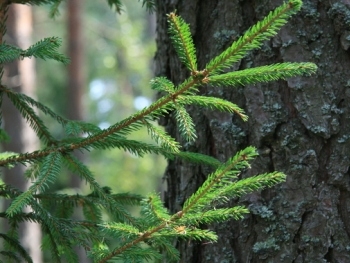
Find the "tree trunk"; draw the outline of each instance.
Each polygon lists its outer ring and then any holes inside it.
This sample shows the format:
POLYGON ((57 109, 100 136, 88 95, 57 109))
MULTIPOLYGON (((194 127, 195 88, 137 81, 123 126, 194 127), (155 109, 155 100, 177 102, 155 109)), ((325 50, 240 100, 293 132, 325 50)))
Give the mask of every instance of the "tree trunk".
MULTIPOLYGON (((18 111, 8 99, 4 98, 3 107, 2 106, 4 125, 5 130, 9 135, 12 141, 3 144, 4 151, 10 151, 20 153, 31 152, 39 148, 39 142, 35 133, 26 122, 18 111)), ((31 40, 32 26, 32 10, 30 6, 14 4, 10 6, 8 13, 7 28, 7 43, 26 49, 32 44, 31 40)), ((2 83, 15 90, 31 97, 35 99, 35 64, 33 59, 23 59, 25 60, 11 62, 5 66, 4 76, 2 83)), ((30 222, 25 222, 20 228, 19 236, 25 248, 27 248, 34 262, 38 263, 42 262, 41 243, 41 230, 40 225, 30 222)), ((27 189, 31 183, 26 180, 23 175, 25 168, 23 165, 18 165, 11 169, 4 169, 4 181, 8 184, 23 190, 27 189)), ((27 206, 24 212, 31 212, 27 206)))
MULTIPOLYGON (((68 42, 68 56, 71 61, 68 67, 68 76, 67 109, 68 107, 67 115, 68 119, 80 121, 84 118, 83 114, 84 112, 82 100, 86 78, 84 74, 84 51, 82 31, 82 0, 71 0, 67 2, 67 20, 68 42)), ((81 179, 75 175, 71 175, 70 183, 70 187, 77 188, 81 187, 81 179)), ((80 160, 83 160, 83 155, 80 151, 76 151, 75 154, 80 160)))
MULTIPOLYGON (((68 44, 68 56, 71 61, 68 67, 67 104, 68 109, 67 114, 68 119, 73 120, 82 121, 84 118, 84 109, 82 101, 86 79, 84 72, 84 51, 82 25, 82 14, 83 6, 81 0, 69 0, 67 3, 67 22, 68 44)), ((70 182, 69 187, 79 189, 82 184, 81 178, 75 174, 70 173, 70 182)), ((81 263, 92 262, 87 257, 84 249, 80 247, 76 247, 76 252, 81 263)), ((74 154, 79 160, 83 161, 85 158, 81 151, 75 151, 74 154)), ((74 215, 78 219, 83 218, 79 211, 74 215)))
MULTIPOLYGON (((273 188, 242 197, 239 202, 248 206, 251 212, 243 221, 230 221, 225 224, 207 226, 219 233, 219 241, 214 244, 187 242, 178 244, 183 262, 322 262, 350 263, 350 182, 349 178, 350 152, 350 124, 349 120, 350 90, 350 16, 350 2, 345 0, 327 1, 305 0, 302 10, 272 39, 264 44, 261 50, 253 52, 239 63, 233 66, 233 70, 259 66, 280 62, 296 62, 307 61, 316 63, 319 68, 317 75, 305 78, 300 77, 266 84, 251 85, 237 88, 223 88, 204 86, 200 88, 200 94, 223 97, 244 108, 251 119, 245 124, 237 116, 189 107, 189 111, 197 125, 198 143, 184 144, 183 150, 196 151, 211 155, 223 161, 245 146, 252 145, 258 148, 260 155, 254 162, 250 171, 245 176, 277 170, 287 174, 287 182, 273 188)), ((182 82, 188 74, 177 58, 167 35, 166 14, 175 10, 190 24, 197 51, 199 68, 204 68, 207 62, 226 48, 252 25, 269 13, 283 1, 231 0, 158 0, 157 15, 157 37, 156 74, 166 76, 176 83, 182 82)), ((167 186, 165 201, 171 211, 178 211, 187 197, 202 183, 209 171, 206 167, 196 166, 177 160, 169 163, 166 174, 167 186)), ((178 137, 174 120, 171 114, 161 122, 173 136, 178 137)), ((237 204, 236 200, 232 200, 231 205, 237 204)))

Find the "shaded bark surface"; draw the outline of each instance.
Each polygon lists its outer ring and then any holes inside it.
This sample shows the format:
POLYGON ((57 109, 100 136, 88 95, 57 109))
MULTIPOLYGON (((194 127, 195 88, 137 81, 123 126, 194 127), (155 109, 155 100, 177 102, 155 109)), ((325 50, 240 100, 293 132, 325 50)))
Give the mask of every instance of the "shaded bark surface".
MULTIPOLYGON (((219 233, 219 241, 215 244, 187 242, 177 244, 182 254, 182 262, 336 262, 343 263, 350 262, 350 158, 350 123, 349 119, 350 91, 350 1, 331 1, 305 0, 302 10, 272 39, 264 44, 261 50, 253 52, 239 63, 231 66, 234 70, 281 62, 295 62, 308 61, 316 63, 319 68, 317 74, 307 78, 292 78, 288 80, 237 88, 201 87, 201 94, 223 97, 238 104, 245 109, 251 119, 245 124, 237 116, 194 108, 188 108, 197 126, 198 140, 195 144, 183 144, 183 150, 196 151, 211 155, 223 161, 245 146, 252 145, 258 148, 260 155, 254 162, 250 171, 242 176, 278 170, 288 174, 286 183, 267 190, 250 194, 238 200, 232 200, 231 206, 239 202, 249 207, 251 214, 241 221, 230 221, 225 224, 207 226, 219 233)), ((197 50, 199 69, 204 68, 209 59, 218 54, 227 47, 247 29, 283 2, 282 1, 234 0, 158 0, 157 21, 157 34, 156 75, 164 75, 179 84, 188 74, 177 58, 168 38, 166 15, 175 10, 190 24, 197 50)), ((184 201, 204 180, 209 171, 207 167, 197 166, 177 160, 169 163, 165 176, 168 189, 164 194, 167 205, 172 212, 180 210, 184 201)), ((176 124, 171 114, 161 122, 171 134, 179 139, 176 124)))

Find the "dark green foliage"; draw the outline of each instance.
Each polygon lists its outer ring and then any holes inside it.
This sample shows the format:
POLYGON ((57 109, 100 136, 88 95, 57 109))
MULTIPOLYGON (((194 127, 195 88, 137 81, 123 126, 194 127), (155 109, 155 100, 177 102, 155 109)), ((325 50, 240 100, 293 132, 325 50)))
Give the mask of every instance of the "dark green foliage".
MULTIPOLYGON (((121 13, 123 10, 123 6, 121 1, 119 0, 107 0, 108 3, 110 7, 115 9, 117 11, 115 12, 121 13)), ((155 8, 155 1, 153 0, 142 0, 142 6, 144 6, 148 12, 153 12, 155 8)))
POLYGON ((142 7, 143 5, 146 9, 147 10, 152 13, 155 9, 155 5, 156 5, 154 0, 142 0, 142 7))
POLYGON ((54 152, 49 155, 43 159, 39 169, 40 171, 37 179, 33 185, 26 191, 16 198, 6 212, 10 217, 17 213, 21 211, 24 206, 29 204, 34 199, 32 194, 39 192, 44 192, 48 188, 49 184, 53 183, 57 177, 60 171, 61 163, 61 153, 54 152))
POLYGON ((47 59, 51 59, 67 64, 69 63, 69 59, 64 56, 58 52, 58 48, 59 48, 61 44, 61 39, 54 37, 49 37, 51 38, 46 38, 29 47, 27 50, 23 50, 17 47, 5 44, 0 45, 0 63, 4 63, 12 61, 17 59, 21 59, 27 57, 31 57, 40 58, 45 60, 47 59))
POLYGON ((120 13, 122 10, 122 4, 120 0, 107 0, 108 3, 111 8, 115 8, 116 12, 120 13))
POLYGON ((53 3, 51 5, 49 16, 52 18, 57 17, 55 16, 59 15, 59 7, 63 0, 58 0, 53 3))
POLYGON ((4 251, 0 252, 3 255, 7 257, 8 257, 9 260, 12 259, 16 260, 16 262, 21 262, 20 257, 24 259, 26 262, 31 263, 32 263, 32 260, 29 255, 24 248, 20 244, 18 239, 10 237, 10 236, 0 233, 0 237, 6 244, 9 248, 10 246, 13 251, 16 251, 16 253, 9 251, 4 251))
POLYGON ((55 140, 51 135, 46 127, 43 122, 35 112, 32 107, 19 97, 8 91, 7 96, 20 112, 26 119, 30 125, 33 130, 37 133, 38 137, 46 143, 50 143, 55 141, 55 140))
MULTIPOLYGON (((161 92, 161 98, 142 110, 112 125, 106 129, 101 129, 93 124, 68 120, 60 116, 41 103, 23 94, 16 93, 9 87, 0 86, 0 96, 7 96, 36 133, 44 148, 28 153, 0 153, 0 166, 10 167, 21 162, 29 166, 24 176, 33 180, 33 184, 26 192, 21 192, 6 184, 0 185, 0 197, 11 200, 11 205, 0 215, 8 220, 11 227, 9 232, 0 234, 6 245, 2 255, 15 261, 32 262, 27 253, 19 243, 17 233, 19 222, 32 221, 40 224, 44 233, 42 249, 51 252, 51 262, 78 262, 73 247, 81 245, 95 262, 106 262, 116 260, 123 262, 141 262, 149 260, 160 260, 165 256, 168 262, 176 262, 179 258, 179 254, 172 244, 174 239, 178 238, 196 241, 215 241, 219 238, 215 233, 207 229, 201 229, 201 225, 220 222, 231 219, 240 220, 250 211, 244 206, 227 207, 228 200, 241 195, 273 186, 284 181, 286 176, 279 172, 258 175, 239 180, 239 176, 244 170, 249 169, 251 160, 258 155, 255 147, 247 147, 223 163, 212 157, 196 153, 181 151, 181 144, 154 124, 164 114, 173 112, 178 126, 179 133, 185 141, 196 141, 195 125, 186 109, 188 105, 235 114, 241 117, 245 122, 248 118, 242 109, 235 104, 220 98, 199 96, 197 87, 208 84, 219 86, 235 86, 284 79, 295 76, 309 75, 317 70, 313 63, 284 63, 264 66, 221 74, 226 69, 246 55, 248 51, 261 46, 263 42, 276 34, 278 29, 286 23, 288 18, 300 9, 301 1, 291 0, 270 13, 264 20, 258 23, 250 29, 224 52, 211 60, 204 69, 198 71, 196 53, 188 24, 174 13, 169 14, 169 30, 172 41, 180 60, 189 69, 190 77, 177 86, 163 76, 151 80, 151 88, 161 92), (169 214, 158 194, 152 193, 146 197, 125 193, 113 194, 111 188, 101 186, 87 166, 72 156, 72 150, 89 150, 117 148, 130 152, 139 157, 149 153, 159 154, 169 159, 178 158, 198 164, 211 166, 214 170, 199 189, 185 202, 181 210, 174 214, 169 214), (73 194, 62 194, 54 192, 51 187, 61 173, 63 167, 82 178, 91 187, 91 193, 87 195, 73 194), (63 127, 67 137, 59 140, 52 135, 34 108, 51 117, 63 127), (129 134, 140 129, 146 129, 153 140, 153 144, 130 139, 129 134), (140 215, 136 217, 127 210, 128 206, 141 206, 140 215), (72 216, 76 208, 82 208, 84 220, 75 220, 72 216), (29 206, 35 212, 23 213, 24 206, 29 206)), ((56 60, 66 64, 68 59, 58 53, 59 39, 53 37, 42 40, 25 50, 5 44, 0 45, 0 62, 4 63, 25 57, 33 57, 56 60)), ((52 3, 52 14, 56 14, 61 0, 54 1, 20 1, 32 4, 52 3)), ((123 9, 121 2, 116 0, 108 0, 108 4, 119 12, 123 9)), ((154 7, 154 2, 144 0, 143 4, 151 11, 154 7)), ((4 141, 9 139, 4 131, 0 129, 0 140, 4 141)), ((128 180, 122 175, 118 175, 114 180, 128 180)))

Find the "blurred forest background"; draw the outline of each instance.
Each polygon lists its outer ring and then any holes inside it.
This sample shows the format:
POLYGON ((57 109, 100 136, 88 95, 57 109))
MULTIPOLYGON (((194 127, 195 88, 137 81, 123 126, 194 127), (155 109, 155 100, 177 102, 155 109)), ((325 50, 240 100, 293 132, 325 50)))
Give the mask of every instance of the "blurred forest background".
MULTIPOLYGON (((73 96, 74 90, 79 87, 69 84, 69 79, 77 76, 68 76, 75 73, 77 68, 70 69, 58 63, 47 61, 37 60, 37 94, 39 101, 43 101, 56 112, 71 119, 79 119, 96 124, 101 128, 105 128, 150 104, 155 95, 148 84, 153 75, 153 58, 155 51, 155 18, 144 9, 139 1, 123 1, 124 9, 121 15, 110 9, 105 0, 84 1, 77 10, 80 14, 82 43, 78 43, 78 52, 84 50, 82 56, 82 72, 78 73, 83 89, 77 98, 73 96)), ((141 159, 121 150, 116 149, 104 151, 94 151, 88 154, 84 153, 84 158, 96 176, 97 181, 102 185, 110 186, 114 192, 129 192, 143 194, 159 189, 166 162, 162 156, 149 155, 141 159)), ((74 51, 70 55, 67 37, 71 29, 67 21, 68 4, 62 4, 59 10, 60 14, 54 19, 49 18, 49 7, 40 7, 33 10, 34 20, 33 41, 52 36, 57 36, 63 39, 62 51, 70 56, 73 61, 74 51)), ((62 185, 57 185, 57 190, 64 189, 70 185, 76 186, 76 183, 70 184, 66 176, 62 176, 62 185)), ((55 136, 60 137, 61 130, 59 126, 52 122, 53 131, 57 131, 55 136)), ((149 140, 145 130, 133 136, 149 140)))
MULTIPOLYGON (((6 42, 24 49, 44 38, 55 36, 62 39, 61 52, 71 58, 71 63, 67 66, 56 62, 28 59, 6 64, 2 82, 17 91, 36 98, 57 113, 69 119, 87 121, 104 129, 111 125, 150 104, 155 97, 155 92, 150 89, 149 82, 153 76, 153 59, 155 51, 155 16, 148 13, 139 0, 123 1, 123 11, 120 15, 109 7, 106 0, 85 1, 81 0, 70 0, 62 3, 57 10, 59 13, 54 19, 49 17, 50 6, 31 7, 23 5, 12 5, 8 13, 6 42)), ((162 156, 148 155, 141 159, 129 153, 116 149, 111 150, 76 153, 90 168, 99 184, 110 187, 113 193, 127 192, 144 195, 153 191, 160 191, 166 162, 162 156)), ((39 146, 38 139, 11 104, 4 99, 2 110, 4 115, 3 127, 13 140, 3 143, 1 151, 20 152, 29 152, 37 150, 39 146)), ((37 224, 27 223, 21 227, 20 234, 22 241, 36 263, 45 262, 40 251, 41 235, 37 224)), ((63 193, 89 194, 90 190, 78 177, 67 173, 59 178, 54 190, 63 193)), ((30 184, 23 176, 24 166, 18 165, 12 169, 4 170, 4 181, 22 190, 30 184)), ((45 116, 41 116, 57 139, 62 138, 64 130, 55 121, 45 116)), ((139 140, 151 142, 146 130, 132 134, 139 140)), ((82 251, 78 251, 80 262, 89 262, 82 251)), ((8 228, 5 221, 2 225, 2 232, 8 228)), ((3 202, 4 209, 9 205, 3 202)))

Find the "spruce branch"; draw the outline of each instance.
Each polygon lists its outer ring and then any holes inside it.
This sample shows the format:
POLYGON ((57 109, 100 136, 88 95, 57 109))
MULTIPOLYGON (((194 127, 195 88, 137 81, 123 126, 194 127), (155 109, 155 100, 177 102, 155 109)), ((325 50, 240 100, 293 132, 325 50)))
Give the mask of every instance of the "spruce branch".
MULTIPOLYGON (((15 253, 11 251, 0 251, 0 255, 2 255, 4 257, 9 259, 9 262, 21 262, 21 258, 15 253)), ((1 263, 3 263, 2 261, 1 263)))
POLYGON ((65 154, 63 160, 63 161, 67 168, 71 170, 72 172, 77 174, 88 183, 94 192, 100 199, 102 201, 106 204, 106 208, 111 212, 115 220, 123 222, 135 223, 135 218, 131 216, 131 214, 123 207, 114 200, 112 195, 104 190, 96 181, 93 175, 87 167, 81 162, 77 158, 70 154, 65 154))
POLYGON ((49 15, 50 18, 54 18, 60 14, 59 9, 60 4, 64 1, 62 0, 55 0, 54 3, 51 4, 49 15))
POLYGON ((115 248, 115 249, 98 260, 98 263, 104 263, 118 255, 124 253, 134 246, 135 246, 142 242, 146 240, 154 233, 158 232, 162 229, 167 226, 166 222, 163 223, 147 231, 142 233, 136 238, 120 247, 115 248))
POLYGON ((237 71, 209 77, 209 81, 211 85, 230 86, 234 86, 274 81, 281 79, 286 79, 292 77, 299 76, 303 75, 308 76, 316 72, 317 66, 313 63, 290 63, 285 63, 275 64, 252 68, 237 71))
POLYGON ((234 206, 236 207, 228 208, 216 208, 212 210, 208 210, 201 213, 195 213, 187 214, 186 216, 179 220, 179 223, 181 223, 185 225, 193 225, 208 224, 221 222, 229 220, 229 219, 240 220, 244 218, 244 215, 249 213, 249 211, 246 207, 242 206, 234 206))
POLYGON ((201 229, 193 227, 188 227, 184 226, 180 225, 182 226, 176 226, 170 231, 169 232, 169 228, 163 230, 165 231, 159 231, 162 236, 170 238, 191 239, 198 241, 202 241, 205 240, 213 242, 216 242, 218 239, 218 237, 213 231, 205 229, 201 229))
POLYGON ((164 91, 168 93, 173 94, 175 91, 174 85, 171 81, 164 77, 157 77, 153 79, 152 79, 150 83, 152 89, 159 91, 164 91))
MULTIPOLYGON (((148 218, 147 220, 154 224, 159 224, 141 233, 132 228, 134 238, 122 246, 117 248, 101 259, 99 262, 106 262, 110 259, 124 253, 132 247, 153 237, 159 235, 163 237, 176 237, 191 238, 201 240, 205 239, 213 241, 216 241, 217 237, 212 231, 198 229, 185 227, 191 224, 196 225, 203 223, 221 222, 230 218, 236 219, 240 219, 249 211, 245 208, 240 206, 232 208, 224 208, 216 210, 207 209, 208 203, 211 204, 220 197, 225 196, 232 196, 232 189, 237 189, 229 186, 237 184, 232 182, 242 170, 249 167, 249 163, 257 154, 255 147, 248 147, 238 153, 224 164, 221 165, 213 174, 209 175, 207 179, 203 184, 185 203, 182 211, 175 214, 169 218, 168 213, 155 214, 153 209, 146 209, 148 218), (228 189, 223 192, 222 189, 228 189)), ((239 186, 245 185, 246 188, 243 188, 242 193, 250 192, 256 190, 279 183, 285 180, 285 176, 280 176, 276 173, 273 175, 265 175, 248 178, 246 183, 239 186)), ((158 204, 158 209, 163 210, 158 204)), ((151 203, 153 199, 151 199, 147 202, 151 203)), ((125 229, 126 232, 131 230, 125 229)), ((127 235, 130 237, 131 233, 127 235)))
POLYGON ((10 138, 8 134, 4 130, 0 128, 0 142, 9 142, 10 140, 10 138))
MULTIPOLYGON (((7 213, 1 213, 2 216, 8 218, 11 225, 17 225, 21 221, 30 221, 40 223, 44 232, 48 235, 50 242, 46 243, 44 241, 43 246, 46 250, 51 252, 52 256, 51 261, 54 262, 61 262, 59 257, 62 253, 62 251, 66 252, 69 256, 70 259, 69 262, 76 262, 76 256, 72 249, 71 235, 73 235, 77 238, 79 237, 79 233, 72 229, 76 229, 74 223, 70 220, 60 219, 53 216, 38 203, 34 201, 30 203, 35 213, 23 214, 25 213, 16 213, 13 217, 9 217, 7 213)), ((21 196, 24 193, 16 189, 7 185, 0 185, 0 196, 7 196, 13 199, 13 198, 21 196)))
POLYGON ((100 140, 92 142, 92 143, 83 148, 85 149, 104 149, 119 148, 134 154, 134 155, 142 157, 145 154, 153 153, 162 155, 168 158, 172 158, 173 156, 171 152, 161 147, 154 145, 134 140, 129 140, 121 136, 112 134, 100 140))
POLYGON ((82 121, 67 121, 64 125, 64 130, 67 135, 75 136, 79 136, 83 133, 87 133, 85 134, 91 135, 101 131, 101 127, 100 129, 97 125, 91 123, 87 123, 82 121))
POLYGON ((199 96, 193 95, 189 95, 187 96, 180 96, 179 95, 178 100, 181 104, 188 105, 196 105, 200 106, 204 108, 205 107, 218 110, 222 112, 236 113, 238 115, 243 119, 241 120, 247 121, 249 117, 245 114, 244 110, 239 107, 235 104, 223 99, 214 97, 199 96))
POLYGON ((115 194, 112 194, 112 198, 117 202, 120 204, 124 205, 135 206, 139 206, 141 203, 144 197, 138 194, 126 193, 119 193, 115 194))
MULTIPOLYGON (((151 104, 150 106, 142 110, 118 123, 115 124, 106 129, 80 140, 81 142, 64 145, 60 147, 48 147, 42 150, 11 157, 5 160, 0 160, 0 166, 2 166, 17 163, 32 162, 36 160, 44 157, 48 155, 53 152, 60 152, 63 154, 68 153, 74 150, 82 148, 88 148, 92 144, 98 145, 99 141, 102 141, 109 136, 119 132, 136 123, 147 117, 149 115, 156 117, 160 116, 169 109, 173 109, 173 102, 179 95, 183 94, 201 82, 201 79, 193 79, 191 76, 190 80, 180 85, 179 89, 173 94, 164 97, 151 104)), ((167 153, 168 156, 172 154, 167 153)))
POLYGON ((249 163, 248 161, 252 160, 257 154, 257 150, 253 147, 248 147, 243 150, 237 153, 234 157, 230 158, 227 162, 221 165, 215 172, 208 176, 206 180, 202 185, 191 197, 186 200, 184 204, 182 213, 187 213, 192 210, 201 209, 205 204, 210 203, 213 199, 217 198, 215 191, 216 189, 220 189, 222 186, 230 183, 229 179, 235 179, 238 174, 244 169, 250 167, 249 163))
MULTIPOLYGON (((43 150, 39 150, 29 153, 19 154, 13 155, 3 160, 0 159, 0 166, 4 166, 13 165, 17 163, 22 163, 24 164, 29 163, 33 163, 41 159, 54 152, 58 152, 64 155, 68 154, 74 149, 78 149, 81 147, 76 147, 85 139, 78 139, 78 142, 70 144, 67 146, 52 147, 48 147, 43 150)), ((158 154, 162 154, 166 157, 170 159, 177 157, 195 163, 200 163, 216 167, 220 162, 216 159, 212 157, 197 153, 189 152, 178 152, 178 153, 165 150, 155 146, 141 143, 137 142, 137 145, 145 145, 146 149, 140 152, 141 154, 153 152, 158 154)), ((133 143, 137 141, 135 141, 129 140, 127 145, 123 148, 129 149, 128 148, 136 145, 133 143)))
POLYGON ((6 44, 1 44, 0 47, 0 64, 2 64, 13 61, 20 58, 22 53, 23 53, 23 50, 14 46, 6 44))
POLYGON ((69 64, 69 59, 63 55, 58 52, 58 49, 61 45, 61 40, 56 37, 45 38, 45 39, 41 40, 28 48, 27 50, 23 50, 17 47, 11 45, 5 44, 0 44, 0 64, 12 61, 18 59, 22 59, 26 57, 31 57, 40 58, 44 60, 48 59, 52 59, 63 63, 64 64, 69 64))
MULTIPOLYGON (((60 214, 61 217, 66 217, 59 211, 73 207, 82 207, 86 219, 91 221, 100 223, 102 219, 102 211, 104 210, 111 214, 116 214, 115 206, 111 206, 110 203, 99 197, 95 191, 88 195, 80 195, 78 194, 72 195, 52 193, 36 194, 33 195, 34 198, 41 201, 44 206, 51 207, 57 207, 56 214, 60 214)), ((110 197, 120 206, 124 206, 135 205, 139 206, 143 197, 135 194, 125 193, 112 194, 104 188, 101 189, 107 194, 110 194, 110 197)), ((61 211, 64 213, 71 212, 69 211, 61 211)))
POLYGON ((123 10, 122 8, 122 4, 120 0, 107 0, 109 6, 113 9, 115 9, 116 12, 120 14, 123 10))
POLYGON ((145 120, 144 119, 143 123, 147 128, 148 133, 150 134, 152 139, 154 139, 157 144, 160 144, 160 147, 163 148, 168 151, 176 153, 180 152, 179 147, 180 149, 180 144, 173 138, 170 136, 164 131, 151 124, 151 123, 145 120))
POLYGON ((47 188, 50 183, 52 184, 55 180, 60 171, 61 165, 61 153, 53 153, 44 158, 38 179, 29 189, 17 197, 15 199, 7 210, 6 212, 8 216, 13 217, 16 213, 20 212, 25 205, 32 204, 34 200, 33 195, 34 193, 43 191, 47 188))
POLYGON ((194 46, 192 37, 189 26, 182 18, 178 16, 174 13, 170 13, 168 16, 169 26, 169 32, 172 43, 177 53, 180 60, 190 71, 193 75, 197 74, 197 64, 196 51, 194 46))
MULTIPOLYGON (((120 14, 123 10, 122 6, 123 6, 120 0, 107 0, 107 1, 109 5, 113 10, 114 8, 116 12, 120 14)), ((146 10, 151 13, 155 10, 155 1, 153 0, 143 0, 142 2, 142 6, 147 8, 146 9, 146 10)), ((139 1, 140 3, 140 0, 139 1)))
POLYGON ((37 136, 41 139, 47 144, 56 144, 56 140, 54 139, 41 119, 34 111, 25 101, 22 96, 16 96, 14 93, 5 91, 5 93, 10 100, 11 100, 13 104, 19 111, 23 117, 29 124, 32 129, 36 132, 37 136))
POLYGON ((213 59, 206 65, 206 69, 210 75, 214 75, 221 72, 226 68, 230 67, 234 63, 238 61, 244 57, 248 52, 254 49, 261 47, 263 41, 267 40, 274 36, 281 27, 287 23, 288 18, 289 18, 298 11, 300 10, 302 4, 302 0, 289 0, 289 1, 276 8, 275 10, 270 12, 262 21, 260 21, 245 32, 246 33, 231 45, 231 46, 218 56, 213 59))
POLYGON ((265 188, 284 182, 286 179, 286 175, 281 172, 273 172, 271 173, 267 173, 250 177, 243 179, 237 181, 232 184, 227 185, 227 187, 223 187, 220 191, 222 196, 229 196, 233 198, 242 196, 244 194, 253 192, 258 190, 262 190, 265 188))
MULTIPOLYGON (((36 113, 31 114, 32 110, 27 110, 27 108, 35 107, 36 108, 46 115, 50 116, 65 128, 64 130, 67 135, 71 135, 76 136, 83 134, 81 133, 86 133, 89 135, 91 135, 102 131, 99 127, 93 124, 80 121, 69 120, 59 115, 54 112, 48 107, 28 96, 24 94, 16 92, 12 89, 7 88, 4 86, 0 86, 0 94, 5 94, 19 105, 18 108, 24 108, 21 110, 30 112, 26 115, 33 115, 33 119, 32 122, 36 122, 40 124, 43 121, 39 120, 36 120, 40 117, 36 117, 36 113), (27 104, 28 106, 24 105, 27 104)), ((48 133, 47 128, 43 128, 42 133, 45 133, 41 136, 46 137, 47 142, 54 144, 55 140, 52 136, 47 134, 48 133)), ((40 139, 42 137, 38 134, 40 139)), ((37 123, 35 126, 39 126, 37 123)))
POLYGON ((175 114, 175 118, 177 122, 180 134, 187 142, 195 141, 197 137, 196 133, 195 126, 191 117, 183 106, 177 104, 175 114))
POLYGON ((70 122, 70 121, 63 117, 62 117, 54 112, 48 107, 38 102, 32 98, 22 93, 15 92, 13 89, 10 89, 4 86, 0 86, 0 90, 1 94, 7 94, 7 96, 15 98, 19 98, 17 99, 20 100, 24 101, 31 106, 35 107, 40 110, 45 114, 50 116, 63 126, 70 122))
POLYGON ((67 220, 58 218, 53 216, 38 203, 34 202, 32 205, 33 210, 40 215, 40 222, 43 232, 47 234, 49 242, 43 244, 43 248, 51 253, 53 263, 54 262, 61 262, 60 256, 63 254, 67 259, 68 262, 79 262, 76 253, 72 250, 74 242, 79 239, 79 235, 77 231, 76 226, 72 220, 67 220), (70 237, 74 236, 76 238, 74 240, 70 237))
MULTIPOLYGON (((60 256, 65 253, 67 258, 68 258, 70 262, 78 262, 75 254, 72 250, 72 245, 77 244, 83 247, 87 248, 87 242, 94 241, 94 242, 99 241, 92 235, 85 235, 85 229, 89 228, 85 222, 74 222, 70 220, 54 218, 38 205, 34 205, 36 213, 19 213, 9 219, 5 213, 0 213, 0 217, 7 217, 11 225, 19 225, 17 224, 24 221, 35 222, 41 224, 43 230, 47 235, 42 244, 43 249, 52 253, 52 257, 50 262, 61 262, 60 256), (71 242, 71 236, 75 237, 73 242, 71 242), (67 229, 72 229, 68 234, 67 229), (61 240, 57 241, 62 238, 67 240, 65 241, 61 240)), ((18 253, 23 254, 20 247, 9 246, 18 253)), ((18 240, 18 237, 8 237, 14 240, 18 240)), ((20 195, 20 192, 15 190, 16 196, 20 195)), ((32 262, 29 256, 28 262, 32 262)), ((17 262, 23 261, 22 259, 17 262)))
POLYGON ((147 11, 151 13, 153 13, 155 10, 156 4, 154 0, 142 0, 142 4, 143 8, 145 6, 147 11))
POLYGON ((163 251, 167 256, 167 260, 170 262, 178 262, 180 258, 180 254, 178 250, 174 247, 173 243, 168 238, 161 235, 156 235, 156 234, 152 236, 152 239, 148 240, 148 244, 159 251, 163 251))
MULTIPOLYGON (((70 205, 65 207, 62 205, 58 205, 60 206, 56 206, 55 209, 54 215, 59 218, 63 218, 68 219, 72 217, 75 211, 75 207, 76 208, 74 205, 70 205)), ((42 201, 43 206, 47 209, 50 210, 52 209, 52 203, 51 206, 47 202, 45 207, 42 201)))
POLYGON ((194 228, 193 229, 189 228, 188 229, 184 226, 176 226, 176 221, 182 218, 185 214, 182 210, 172 216, 168 221, 163 222, 156 226, 144 232, 140 233, 136 238, 131 240, 122 246, 115 249, 109 253, 106 254, 97 261, 100 263, 104 263, 113 258, 117 258, 131 250, 136 246, 142 242, 147 242, 149 239, 152 243, 153 235, 157 238, 158 236, 172 238, 170 237, 175 237, 192 238, 196 240, 202 240, 204 239, 213 241, 217 241, 217 235, 211 231, 207 230, 202 230, 194 228))
POLYGON ((127 250, 122 254, 115 258, 120 260, 123 262, 136 262, 141 258, 147 261, 152 261, 159 262, 162 258, 161 254, 157 251, 150 247, 146 247, 146 248, 139 246, 135 246, 128 250, 127 250))
POLYGON ((186 160, 190 162, 199 164, 206 165, 216 168, 221 165, 221 162, 215 158, 210 156, 198 153, 190 152, 180 152, 175 155, 176 156, 184 160, 186 160))
POLYGON ((58 54, 58 49, 61 45, 61 39, 56 37, 50 37, 42 40, 33 45, 26 50, 24 52, 22 56, 25 57, 29 57, 34 56, 32 57, 40 58, 44 60, 48 59, 52 59, 64 63, 62 64, 67 64, 69 63, 69 59, 63 55, 59 53, 58 54))
MULTIPOLYGON (((11 152, 3 152, 1 153, 0 154, 0 160, 4 160, 17 155, 17 153, 11 152)), ((9 164, 9 165, 4 166, 8 168, 13 168, 14 166, 13 164, 9 164)))
POLYGON ((102 221, 102 212, 100 208, 100 207, 97 206, 97 204, 89 200, 84 200, 84 202, 82 206, 83 210, 84 217, 88 220, 92 221, 93 222, 101 223, 102 221))
POLYGON ((32 263, 34 263, 33 262, 30 256, 27 251, 23 248, 18 239, 14 238, 2 233, 0 233, 0 238, 3 239, 7 246, 11 247, 12 250, 16 252, 17 253, 3 251, 2 255, 4 255, 17 260, 16 262, 22 262, 22 260, 25 260, 25 262, 32 263), (18 254, 20 255, 22 259, 21 259, 16 255, 18 254))
POLYGON ((170 216, 168 211, 165 208, 162 201, 158 195, 154 193, 152 193, 146 198, 145 198, 141 204, 142 209, 141 210, 141 214, 143 217, 142 221, 144 221, 145 226, 148 228, 147 226, 151 227, 150 226, 158 224, 162 222, 166 222, 170 220, 170 216))
POLYGON ((102 232, 110 236, 112 236, 118 239, 119 240, 134 238, 140 235, 140 233, 138 229, 137 228, 127 224, 114 222, 103 223, 105 224, 99 226, 102 232))

